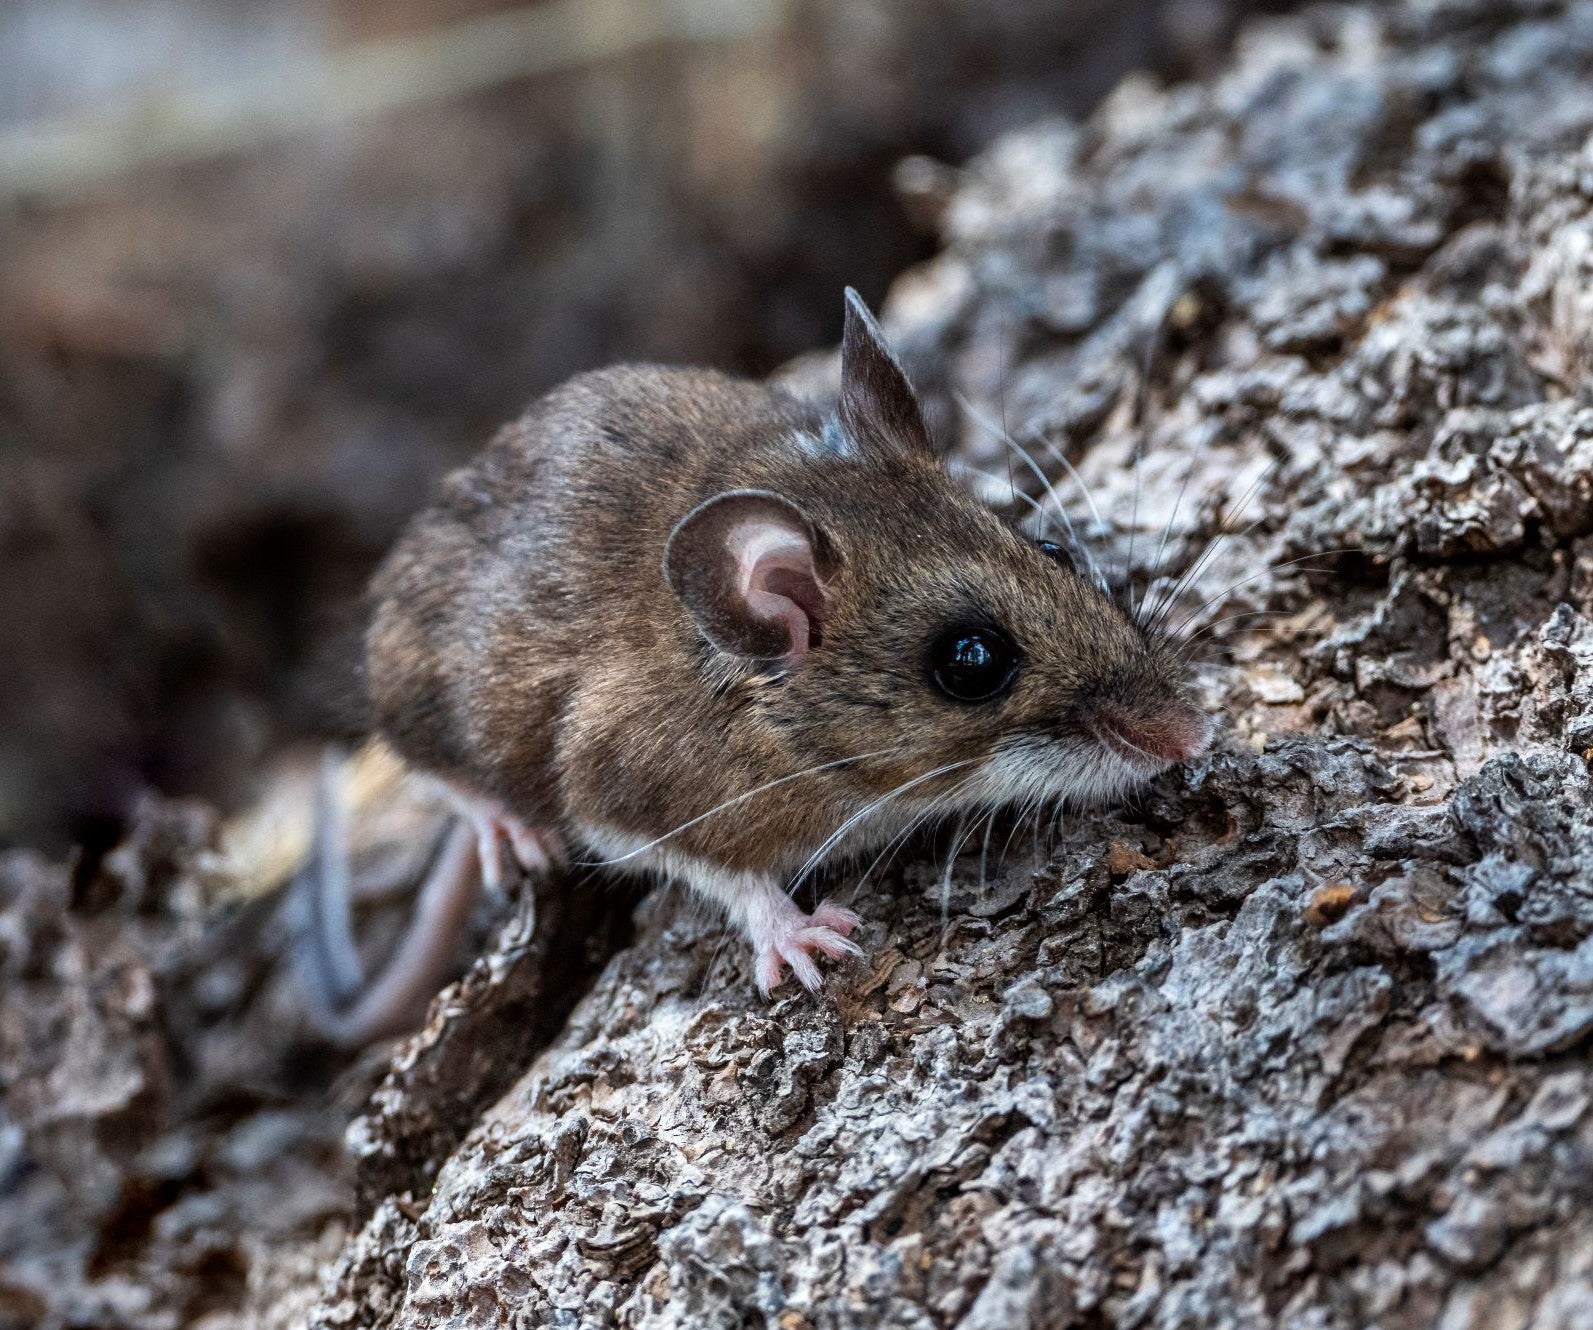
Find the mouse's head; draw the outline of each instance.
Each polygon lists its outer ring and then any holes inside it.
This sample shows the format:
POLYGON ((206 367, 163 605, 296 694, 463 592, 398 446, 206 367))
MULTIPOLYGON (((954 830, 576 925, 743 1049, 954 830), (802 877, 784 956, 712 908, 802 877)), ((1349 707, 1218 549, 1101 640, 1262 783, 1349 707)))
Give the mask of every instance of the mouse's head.
POLYGON ((949 810, 1061 801, 1091 803, 1118 795, 1206 748, 1209 719, 1194 703, 1172 644, 1135 622, 1090 574, 1079 549, 1033 538, 974 499, 938 465, 914 391, 865 306, 849 291, 839 412, 820 439, 801 439, 788 474, 773 474, 770 487, 718 494, 682 519, 670 537, 665 576, 706 637, 729 661, 760 662, 750 673, 752 707, 809 766, 830 761, 823 784, 857 798, 888 798, 900 808, 936 803, 949 810))

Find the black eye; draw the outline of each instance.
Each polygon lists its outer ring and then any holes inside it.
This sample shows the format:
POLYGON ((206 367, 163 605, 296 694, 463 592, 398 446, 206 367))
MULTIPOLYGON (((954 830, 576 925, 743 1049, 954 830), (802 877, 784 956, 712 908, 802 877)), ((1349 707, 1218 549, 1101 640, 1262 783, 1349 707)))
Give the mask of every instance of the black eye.
POLYGON ((1008 690, 1016 673, 1018 662, 1018 650, 999 629, 988 627, 956 628, 943 633, 931 644, 928 663, 931 680, 940 691, 952 699, 965 702, 981 702, 994 699, 1008 690))
POLYGON ((1070 568, 1074 566, 1073 558, 1064 546, 1048 540, 1036 540, 1035 545, 1039 552, 1056 562, 1070 568))

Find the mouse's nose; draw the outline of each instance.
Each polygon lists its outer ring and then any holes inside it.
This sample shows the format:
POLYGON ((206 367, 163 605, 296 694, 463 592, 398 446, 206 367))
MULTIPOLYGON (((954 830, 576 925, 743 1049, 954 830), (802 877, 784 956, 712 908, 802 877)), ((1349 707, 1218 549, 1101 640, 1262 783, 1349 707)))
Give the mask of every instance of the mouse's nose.
POLYGON ((1105 746, 1125 757, 1141 756, 1168 763, 1178 763, 1190 760, 1204 751, 1209 741, 1211 726, 1209 717, 1189 704, 1174 700, 1154 707, 1132 708, 1105 698, 1091 698, 1080 708, 1086 729, 1105 746))

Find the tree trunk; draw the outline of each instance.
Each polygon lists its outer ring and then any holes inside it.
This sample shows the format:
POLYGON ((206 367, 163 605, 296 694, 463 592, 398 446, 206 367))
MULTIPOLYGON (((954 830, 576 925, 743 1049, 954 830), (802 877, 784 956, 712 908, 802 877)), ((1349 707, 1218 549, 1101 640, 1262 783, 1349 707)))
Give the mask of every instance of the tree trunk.
MULTIPOLYGON (((1066 453, 1118 534, 1093 531, 1109 562, 1184 578, 1165 620, 1193 636, 1205 696, 1227 716, 1218 750, 1123 812, 960 829, 833 882, 854 891, 868 957, 837 972, 823 997, 756 998, 741 950, 670 898, 656 898, 561 1033, 426 1177, 382 1198, 336 1262, 315 1325, 931 1327, 1593 1326, 1593 644, 1593 411, 1578 404, 1592 343, 1593 9, 1458 3, 1334 11, 1254 27, 1229 71, 1211 85, 1160 90, 1131 80, 1085 126, 1046 125, 1001 141, 965 171, 944 204, 945 253, 896 287, 887 319, 957 461, 988 473, 995 492, 1028 473, 999 437, 1001 422, 1056 483, 1076 523, 1092 522, 1057 462, 1066 453)), ((497 1028, 486 1057, 511 1064, 523 1050, 497 1028)), ((355 1132, 377 1139, 401 1095, 355 1132)))

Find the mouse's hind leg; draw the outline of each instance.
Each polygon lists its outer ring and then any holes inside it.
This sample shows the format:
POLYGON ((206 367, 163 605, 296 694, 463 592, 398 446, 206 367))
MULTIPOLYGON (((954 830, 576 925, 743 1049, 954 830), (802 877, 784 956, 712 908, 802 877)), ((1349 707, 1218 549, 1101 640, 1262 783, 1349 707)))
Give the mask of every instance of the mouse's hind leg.
POLYGON ((513 813, 500 801, 473 793, 449 781, 439 781, 449 801, 474 831, 484 886, 493 891, 501 889, 505 862, 505 849, 527 873, 544 870, 563 857, 563 846, 558 834, 548 828, 535 826, 513 813))

